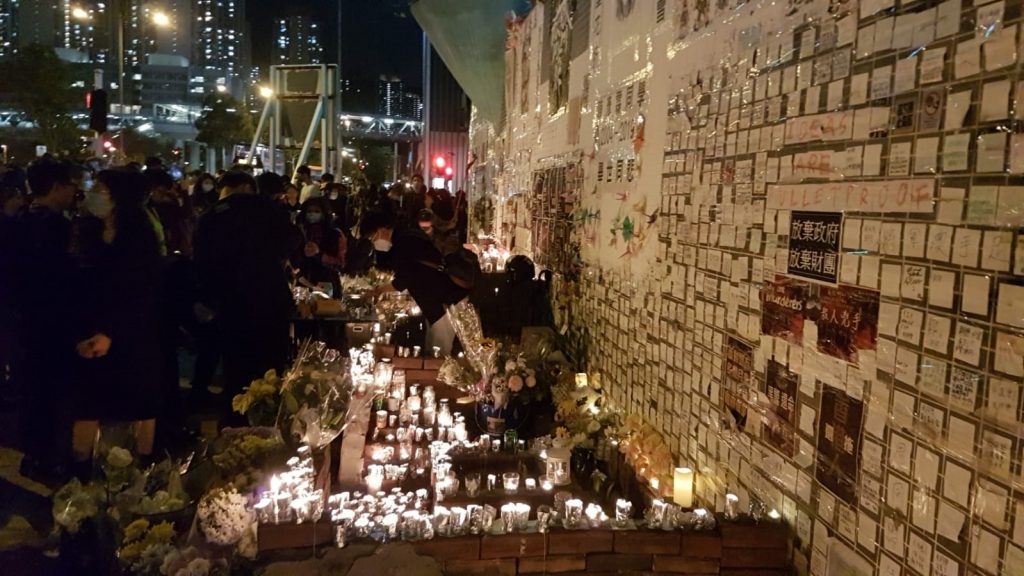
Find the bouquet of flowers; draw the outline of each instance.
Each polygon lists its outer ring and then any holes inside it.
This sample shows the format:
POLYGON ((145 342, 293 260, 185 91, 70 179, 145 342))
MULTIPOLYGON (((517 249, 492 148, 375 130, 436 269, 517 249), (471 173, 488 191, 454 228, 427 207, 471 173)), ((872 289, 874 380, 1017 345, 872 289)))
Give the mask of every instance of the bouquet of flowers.
POLYGON ((239 395, 235 396, 232 403, 235 411, 246 415, 252 424, 275 424, 291 438, 307 444, 314 448, 326 446, 344 430, 358 406, 367 404, 371 399, 369 394, 357 392, 350 370, 350 359, 320 342, 308 340, 302 344, 293 366, 282 379, 269 372, 261 379, 256 380, 239 395), (270 413, 275 414, 272 422, 268 422, 270 413))
POLYGON ((556 409, 555 419, 557 424, 556 435, 571 445, 594 449, 608 431, 614 428, 618 419, 617 414, 608 408, 603 395, 603 390, 598 377, 590 378, 584 373, 574 374, 567 371, 560 374, 551 389, 553 402, 556 409))
POLYGON ((118 557, 123 565, 136 574, 153 575, 162 574, 161 568, 165 557, 175 550, 173 542, 175 535, 174 527, 168 521, 153 525, 145 519, 138 519, 128 525, 125 529, 122 544, 118 552, 118 557))
POLYGON ((255 514, 247 507, 248 499, 242 495, 233 487, 216 489, 206 494, 200 501, 196 515, 198 524, 207 541, 218 546, 233 546, 239 543, 255 523, 255 514))
POLYGON ((84 521, 97 515, 105 498, 105 492, 99 484, 91 483, 83 486, 77 477, 62 487, 54 494, 52 511, 55 525, 71 534, 77 533, 84 521))
POLYGON ((271 427, 254 427, 252 428, 228 428, 222 431, 215 444, 212 461, 219 471, 221 476, 234 485, 243 489, 260 484, 263 479, 263 470, 268 469, 275 464, 282 464, 286 457, 285 447, 279 429, 271 427))
POLYGON ((478 385, 481 381, 481 375, 469 360, 465 358, 447 357, 443 362, 438 374, 438 379, 446 384, 463 392, 470 393, 476 395, 478 391, 478 385))

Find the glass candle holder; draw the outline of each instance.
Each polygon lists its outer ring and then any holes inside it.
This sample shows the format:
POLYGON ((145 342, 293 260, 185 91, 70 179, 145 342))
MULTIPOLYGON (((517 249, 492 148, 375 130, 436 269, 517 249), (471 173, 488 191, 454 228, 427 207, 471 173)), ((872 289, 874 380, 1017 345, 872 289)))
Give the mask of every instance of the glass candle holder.
POLYGON ((618 499, 616 502, 615 515, 615 524, 619 529, 627 526, 632 516, 633 505, 631 501, 623 499, 618 499))
POLYGON ((520 479, 520 474, 513 472, 503 473, 503 487, 506 493, 514 494, 514 493, 518 492, 520 479))
POLYGON ((565 502, 565 512, 563 522, 563 526, 567 529, 575 529, 579 527, 583 514, 583 504, 581 500, 577 499, 570 499, 565 502))
POLYGON ((540 533, 548 533, 549 525, 551 521, 553 512, 551 507, 546 505, 540 505, 537 510, 537 531, 540 533))
POLYGON ((601 526, 603 519, 603 511, 599 504, 594 503, 590 503, 586 506, 585 513, 590 528, 598 528, 601 526))
POLYGON ((516 525, 516 505, 513 503, 503 504, 501 508, 501 519, 504 531, 507 533, 511 533, 515 531, 516 525))
POLYGON ((725 504, 724 517, 728 520, 733 520, 737 519, 738 515, 739 498, 735 494, 727 493, 725 497, 725 504))
POLYGON ((376 415, 376 425, 377 429, 384 429, 387 427, 388 413, 386 410, 378 410, 375 415, 376 415))
POLYGON ((523 531, 527 529, 531 508, 528 504, 522 503, 517 503, 515 506, 515 523, 517 531, 523 531))
POLYGON ((550 478, 546 475, 541 475, 539 481, 540 479, 540 486, 543 491, 549 492, 553 489, 554 485, 550 478))
POLYGON ((480 534, 482 530, 483 508, 479 505, 471 504, 466 507, 469 518, 469 532, 472 534, 480 534))
POLYGON ((494 491, 496 487, 496 480, 497 478, 495 474, 488 474, 487 479, 487 491, 494 491))
POLYGON ((465 476, 464 482, 467 495, 472 498, 477 496, 479 492, 481 479, 480 473, 470 473, 465 476))
POLYGON ((526 491, 531 491, 536 490, 537 484, 536 479, 532 478, 526 478, 524 483, 526 491))
POLYGON ((273 517, 273 502, 269 498, 263 497, 258 503, 254 505, 254 510, 257 516, 258 522, 261 524, 268 524, 272 523, 273 517))

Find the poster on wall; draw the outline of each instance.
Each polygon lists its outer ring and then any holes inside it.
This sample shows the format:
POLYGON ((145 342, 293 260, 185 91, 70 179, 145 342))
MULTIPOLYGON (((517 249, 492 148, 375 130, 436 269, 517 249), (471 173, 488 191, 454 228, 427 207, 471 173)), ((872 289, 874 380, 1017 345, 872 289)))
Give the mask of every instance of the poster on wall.
POLYGON ((723 393, 723 404, 734 428, 739 431, 743 431, 746 423, 748 407, 747 397, 753 376, 753 348, 736 338, 728 337, 725 342, 723 353, 725 360, 725 385, 723 393))
POLYGON ((863 350, 876 350, 879 307, 879 292, 850 286, 843 285, 836 288, 821 286, 819 293, 818 337, 817 347, 819 352, 844 360, 855 365, 859 364, 858 351, 863 350))
POLYGON ((761 291, 762 309, 762 334, 782 338, 795 345, 802 345, 803 335, 804 312, 809 294, 809 285, 798 280, 776 277, 775 282, 767 281, 761 291))
POLYGON ((855 506, 857 499, 857 473, 859 469, 861 434, 863 418, 863 402, 850 397, 844 391, 820 382, 822 395, 817 434, 817 459, 815 476, 818 481, 846 503, 855 506))
POLYGON ((787 274, 833 284, 837 283, 839 268, 839 257, 842 221, 842 213, 822 212, 792 211, 791 218, 787 274))
POLYGON ((795 433, 797 422, 797 395, 799 376, 772 359, 767 365, 766 386, 766 392, 769 404, 765 420, 763 425, 762 436, 768 444, 774 447, 787 456, 792 458, 796 455, 797 445, 795 433))

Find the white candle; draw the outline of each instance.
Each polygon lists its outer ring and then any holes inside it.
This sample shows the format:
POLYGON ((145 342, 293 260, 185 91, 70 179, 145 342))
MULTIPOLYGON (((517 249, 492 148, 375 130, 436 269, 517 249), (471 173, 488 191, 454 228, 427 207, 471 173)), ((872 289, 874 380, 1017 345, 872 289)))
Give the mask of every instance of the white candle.
POLYGON ((694 475, 693 470, 687 467, 676 467, 673 473, 673 501, 678 505, 684 508, 691 508, 693 504, 694 475))
POLYGON ((553 483, 551 479, 546 475, 540 476, 540 482, 542 490, 547 491, 551 491, 553 488, 553 483))

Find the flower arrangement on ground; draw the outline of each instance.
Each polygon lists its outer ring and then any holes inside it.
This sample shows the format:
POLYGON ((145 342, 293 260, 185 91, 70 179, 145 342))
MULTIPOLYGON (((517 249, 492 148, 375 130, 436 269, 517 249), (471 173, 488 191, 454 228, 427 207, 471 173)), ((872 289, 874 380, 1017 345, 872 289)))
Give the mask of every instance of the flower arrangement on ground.
POLYGON ((253 528, 255 523, 255 515, 248 507, 248 498, 239 493, 234 487, 217 488, 203 496, 199 504, 196 516, 198 524, 204 536, 209 543, 220 546, 237 546, 253 528))
POLYGON ((319 342, 307 340, 302 345, 291 369, 280 379, 273 370, 256 380, 241 393, 233 398, 232 404, 234 411, 246 415, 253 426, 278 426, 288 439, 307 444, 315 448, 326 446, 343 431, 355 411, 352 402, 361 405, 370 401, 370 394, 357 394, 351 376, 347 357, 319 342))
POLYGON ((567 371, 560 374, 551 389, 552 399, 555 405, 556 435, 569 445, 587 448, 595 448, 606 438, 609 431, 614 430, 618 422, 618 414, 610 409, 603 394, 603 389, 597 374, 592 379, 585 373, 572 373, 567 371))

